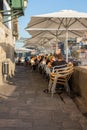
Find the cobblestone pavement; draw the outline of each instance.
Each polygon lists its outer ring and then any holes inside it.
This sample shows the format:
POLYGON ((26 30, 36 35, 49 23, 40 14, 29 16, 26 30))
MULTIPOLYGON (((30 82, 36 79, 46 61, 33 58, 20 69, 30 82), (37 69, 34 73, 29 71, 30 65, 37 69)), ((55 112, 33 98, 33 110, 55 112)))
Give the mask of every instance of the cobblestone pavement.
POLYGON ((31 72, 31 71, 28 67, 18 66, 16 70, 16 72, 14 78, 11 79, 9 83, 1 85, 0 86, 0 130, 87 130, 87 120, 80 112, 70 97, 69 97, 64 93, 63 92, 62 97, 64 100, 63 102, 58 94, 55 94, 53 98, 52 98, 50 94, 47 94, 42 91, 46 88, 47 88, 48 83, 47 82, 42 76, 42 75, 36 72, 31 72))

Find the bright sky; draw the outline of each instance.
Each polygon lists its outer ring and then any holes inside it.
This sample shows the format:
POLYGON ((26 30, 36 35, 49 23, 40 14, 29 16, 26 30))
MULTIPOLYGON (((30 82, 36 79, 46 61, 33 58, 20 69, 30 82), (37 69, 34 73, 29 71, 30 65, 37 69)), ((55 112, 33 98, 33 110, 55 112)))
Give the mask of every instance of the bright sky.
MULTIPOLYGON (((36 15, 49 13, 56 12, 62 10, 66 10, 64 9, 69 10, 73 10, 81 12, 86 12, 87 14, 87 0, 28 0, 28 5, 26 9, 25 8, 25 12, 24 16, 20 17, 19 20, 19 33, 20 37, 25 37, 25 38, 27 37, 28 39, 29 35, 25 30, 25 28, 30 20, 30 17, 36 15)), ((17 43, 17 47, 19 47, 23 45, 24 44, 17 43)))

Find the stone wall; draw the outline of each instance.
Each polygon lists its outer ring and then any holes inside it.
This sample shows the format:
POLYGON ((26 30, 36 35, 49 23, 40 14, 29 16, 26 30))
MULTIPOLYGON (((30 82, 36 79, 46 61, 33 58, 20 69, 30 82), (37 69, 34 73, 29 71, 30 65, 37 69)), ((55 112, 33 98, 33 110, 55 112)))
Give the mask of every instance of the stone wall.
POLYGON ((4 24, 0 22, 0 83, 3 83, 3 79, 2 68, 2 63, 7 61, 8 59, 9 63, 9 74, 8 72, 9 76, 10 76, 14 74, 15 67, 14 56, 14 37, 12 35, 12 30, 11 30, 4 25, 4 24))
POLYGON ((0 49, 0 84, 4 83, 3 82, 3 78, 2 69, 2 64, 6 59, 6 54, 3 50, 1 46, 0 49))
POLYGON ((72 87, 75 93, 77 93, 77 95, 83 97, 86 101, 87 99, 87 67, 83 66, 79 67, 76 67, 73 74, 72 79, 72 87))
POLYGON ((75 96, 74 100, 80 110, 83 114, 87 113, 87 66, 78 66, 77 68, 76 66, 71 80, 72 81, 71 86, 73 90, 76 95, 76 98, 75 96))

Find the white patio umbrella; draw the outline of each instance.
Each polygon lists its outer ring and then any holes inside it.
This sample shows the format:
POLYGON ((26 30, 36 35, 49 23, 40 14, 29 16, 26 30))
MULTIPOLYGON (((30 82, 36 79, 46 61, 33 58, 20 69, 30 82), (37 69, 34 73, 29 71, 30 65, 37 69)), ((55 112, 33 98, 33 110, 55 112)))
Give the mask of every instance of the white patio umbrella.
POLYGON ((43 28, 41 29, 46 28, 46 29, 49 28, 51 29, 49 30, 53 29, 57 29, 66 30, 67 27, 69 31, 70 30, 83 30, 87 28, 87 22, 86 24, 87 20, 87 13, 79 12, 71 10, 63 10, 58 12, 45 14, 40 15, 32 16, 30 21, 27 26, 27 28, 35 28, 33 29, 38 28, 43 28))
POLYGON ((45 37, 40 37, 42 36, 38 37, 40 36, 34 36, 30 38, 27 38, 26 42, 25 40, 25 46, 24 44, 25 48, 27 46, 31 46, 29 45, 33 46, 37 46, 35 47, 42 45, 43 47, 45 43, 46 44, 47 41, 51 39, 53 38, 51 38, 49 39, 45 37))
MULTIPOLYGON (((26 30, 28 31, 30 35, 32 35, 33 38, 41 38, 39 39, 44 38, 45 38, 50 40, 54 38, 56 39, 57 38, 59 42, 60 40, 63 41, 65 39, 66 35, 66 31, 64 30, 59 30, 59 33, 58 30, 51 30, 47 29, 49 30, 45 29, 47 30, 43 29, 44 30, 38 29, 34 29, 36 30, 26 30)), ((75 30, 77 31, 73 30, 71 31, 70 29, 68 32, 68 38, 71 39, 69 38, 74 38, 81 37, 84 33, 84 31, 82 30, 75 30)))
POLYGON ((39 49, 45 48, 46 50, 50 47, 49 46, 51 47, 51 45, 47 43, 52 39, 48 39, 45 37, 30 37, 32 38, 28 38, 25 42, 24 48, 25 47, 30 47, 34 46, 36 48, 41 48, 39 49))
POLYGON ((44 31, 40 30, 39 31, 35 31, 31 32, 33 33, 31 38, 28 38, 25 42, 25 47, 27 44, 27 46, 31 44, 32 45, 38 46, 42 45, 43 46, 52 39, 53 39, 54 36, 55 38, 55 34, 53 33, 49 33, 49 31, 44 31))
POLYGON ((67 51, 66 60, 68 60, 68 41, 67 43, 68 37, 68 31, 72 31, 70 32, 74 31, 74 32, 78 30, 79 31, 84 30, 82 31, 87 31, 87 13, 80 12, 69 10, 63 10, 58 12, 46 14, 34 16, 32 16, 30 22, 28 24, 26 29, 30 30, 41 29, 39 30, 43 29, 42 30, 44 29, 49 30, 47 29, 52 30, 59 30, 56 32, 60 33, 59 32, 60 29, 61 31, 64 30, 66 31, 66 49, 67 51))
POLYGON ((19 53, 24 52, 29 52, 33 50, 29 49, 28 49, 24 47, 20 48, 16 48, 15 51, 17 52, 21 52, 19 53))
MULTIPOLYGON (((59 33, 57 32, 58 30, 48 30, 42 29, 44 30, 37 29, 35 30, 27 30, 30 34, 31 36, 32 34, 32 38, 27 40, 27 45, 31 43, 29 42, 32 42, 33 39, 34 44, 38 45, 36 44, 40 45, 38 44, 40 43, 36 42, 38 38, 39 40, 39 41, 44 47, 44 43, 46 46, 47 42, 49 46, 50 44, 52 50, 52 45, 55 46, 56 45, 55 49, 57 50, 58 46, 58 42, 60 41, 64 42, 66 35, 65 30, 59 30, 59 33), (40 42, 41 41, 43 42, 40 42)), ((83 35, 83 31, 78 30, 80 31, 76 30, 75 32, 74 30, 70 31, 70 29, 68 33, 68 38, 71 39, 72 38, 81 37, 83 35)))

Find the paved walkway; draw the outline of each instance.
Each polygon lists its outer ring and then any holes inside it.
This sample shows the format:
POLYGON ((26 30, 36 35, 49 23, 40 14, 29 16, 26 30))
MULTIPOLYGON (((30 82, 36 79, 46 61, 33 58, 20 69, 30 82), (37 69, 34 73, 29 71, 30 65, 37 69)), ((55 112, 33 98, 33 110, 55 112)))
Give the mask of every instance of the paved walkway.
POLYGON ((64 93, 63 92, 62 96, 64 100, 63 102, 62 100, 58 94, 55 94, 53 98, 50 97, 50 94, 46 94, 42 91, 46 88, 47 88, 47 84, 48 84, 46 80, 42 78, 42 74, 41 76, 40 74, 35 72, 31 72, 31 71, 29 68, 21 66, 18 66, 16 70, 16 73, 14 77, 9 83, 10 84, 5 84, 0 86, 0 130, 87 130, 87 121, 86 119, 80 112, 77 108, 73 101, 64 93))

